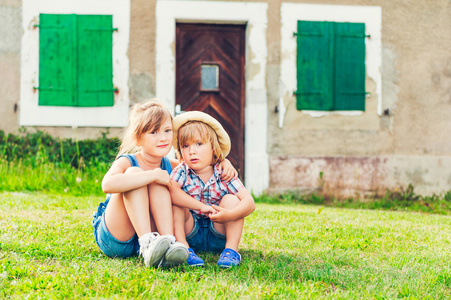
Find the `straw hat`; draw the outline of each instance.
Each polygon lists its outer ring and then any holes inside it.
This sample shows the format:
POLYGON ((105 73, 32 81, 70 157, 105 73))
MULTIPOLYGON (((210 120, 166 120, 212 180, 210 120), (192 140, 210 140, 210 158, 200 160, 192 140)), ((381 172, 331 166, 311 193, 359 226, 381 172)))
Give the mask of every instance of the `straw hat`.
POLYGON ((216 133, 218 137, 219 144, 223 153, 225 158, 229 154, 231 147, 231 142, 229 136, 220 123, 216 119, 209 115, 203 112, 199 111, 188 111, 176 116, 173 120, 173 145, 175 149, 177 149, 178 135, 178 131, 181 126, 190 121, 199 121, 205 123, 211 127, 216 133))

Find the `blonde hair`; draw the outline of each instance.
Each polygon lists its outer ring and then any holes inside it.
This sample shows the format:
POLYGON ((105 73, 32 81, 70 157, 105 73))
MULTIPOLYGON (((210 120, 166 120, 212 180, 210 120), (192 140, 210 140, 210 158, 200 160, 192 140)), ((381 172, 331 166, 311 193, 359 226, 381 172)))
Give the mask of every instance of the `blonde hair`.
POLYGON ((178 137, 177 148, 178 154, 180 158, 182 157, 181 152, 181 145, 192 143, 195 139, 197 132, 203 142, 210 142, 212 146, 213 154, 213 159, 211 165, 215 165, 225 159, 224 154, 220 146, 217 135, 214 129, 207 124, 203 122, 199 121, 189 121, 181 126, 178 131, 178 137))
POLYGON ((140 148, 136 146, 136 142, 145 132, 152 131, 157 131, 160 127, 162 123, 168 119, 172 120, 172 116, 167 108, 162 105, 158 99, 154 98, 145 100, 143 102, 134 104, 130 110, 129 121, 128 125, 125 130, 118 153, 117 157, 125 153, 134 153, 138 152, 140 148))

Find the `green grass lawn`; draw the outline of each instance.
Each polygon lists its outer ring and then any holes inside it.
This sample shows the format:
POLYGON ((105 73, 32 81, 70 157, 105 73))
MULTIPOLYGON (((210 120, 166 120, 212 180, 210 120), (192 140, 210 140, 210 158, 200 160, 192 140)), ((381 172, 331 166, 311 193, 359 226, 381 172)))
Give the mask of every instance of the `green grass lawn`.
POLYGON ((451 220, 449 216, 403 212, 347 209, 295 204, 258 204, 255 212, 246 218, 244 234, 241 245, 242 263, 239 267, 228 270, 219 269, 215 264, 219 255, 201 254, 206 261, 206 267, 194 269, 184 266, 168 270, 157 270, 144 267, 142 259, 110 259, 101 254, 94 241, 90 223, 92 214, 103 197, 80 197, 43 194, 0 192, 0 298, 81 298, 244 299, 281 299, 304 298, 339 299, 386 299, 401 298, 442 299, 451 297, 451 257, 450 238, 451 220))

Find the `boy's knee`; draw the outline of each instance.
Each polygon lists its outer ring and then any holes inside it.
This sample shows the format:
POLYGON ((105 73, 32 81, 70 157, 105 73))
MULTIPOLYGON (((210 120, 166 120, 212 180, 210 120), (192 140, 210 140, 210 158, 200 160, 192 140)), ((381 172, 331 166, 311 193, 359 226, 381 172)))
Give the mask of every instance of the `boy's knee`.
POLYGON ((232 208, 238 205, 240 201, 237 196, 229 194, 223 197, 219 206, 221 207, 228 208, 232 208))
POLYGON ((125 174, 136 173, 143 172, 144 170, 138 167, 129 167, 129 169, 128 167, 124 173, 125 174))

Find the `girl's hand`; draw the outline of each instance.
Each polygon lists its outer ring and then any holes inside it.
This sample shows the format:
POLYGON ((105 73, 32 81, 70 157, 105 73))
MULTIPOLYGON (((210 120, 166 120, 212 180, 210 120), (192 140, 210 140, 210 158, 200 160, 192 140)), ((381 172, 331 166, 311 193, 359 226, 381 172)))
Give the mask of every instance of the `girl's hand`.
POLYGON ((226 223, 232 221, 233 221, 232 214, 230 210, 216 205, 213 205, 213 208, 217 211, 216 213, 209 216, 210 220, 214 222, 221 223, 226 223))
POLYGON ((238 175, 238 173, 231 163, 228 159, 224 159, 219 165, 219 168, 221 172, 221 179, 225 181, 229 181, 233 179, 236 179, 238 175))
POLYGON ((170 187, 170 177, 167 171, 160 169, 162 168, 157 168, 152 171, 155 177, 155 183, 163 185, 168 187, 169 189, 170 187))

